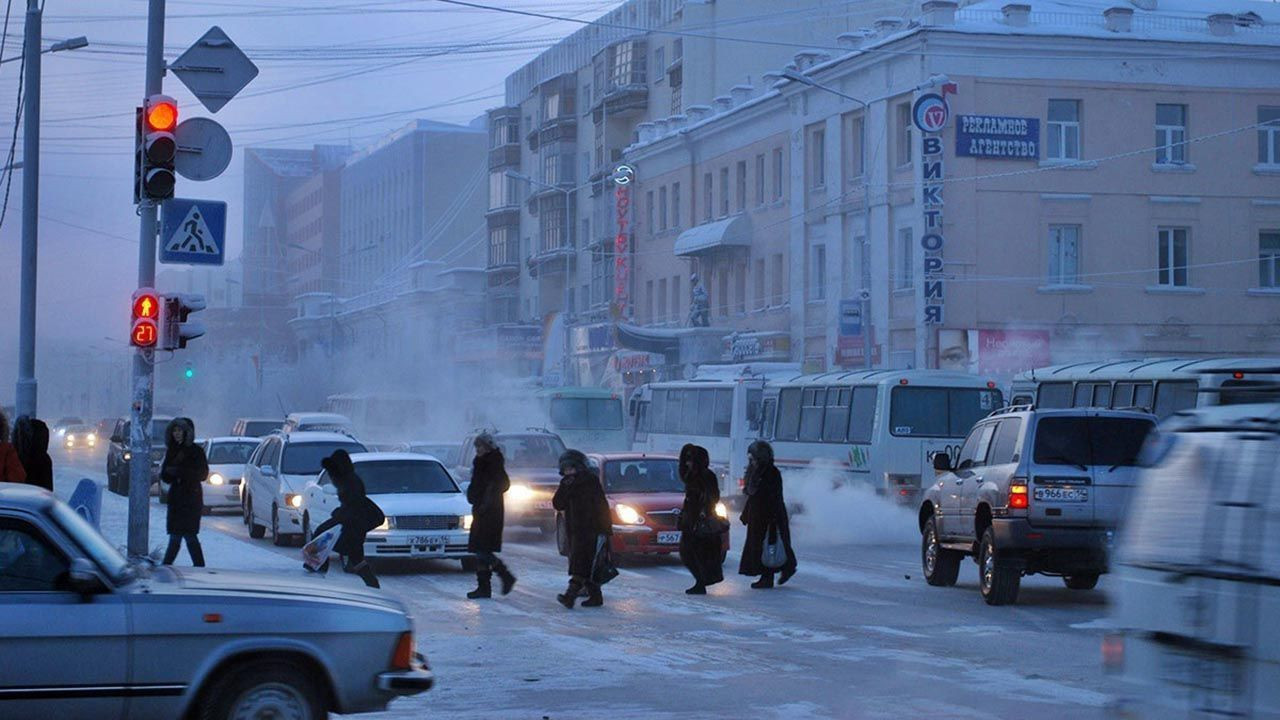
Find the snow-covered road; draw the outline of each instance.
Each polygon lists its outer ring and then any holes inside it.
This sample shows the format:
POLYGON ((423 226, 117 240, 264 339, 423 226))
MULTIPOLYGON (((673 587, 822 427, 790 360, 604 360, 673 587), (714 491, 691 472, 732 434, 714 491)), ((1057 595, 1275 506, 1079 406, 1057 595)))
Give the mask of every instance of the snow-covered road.
MULTIPOLYGON (((380 566, 383 588, 412 606, 421 647, 440 679, 436 690, 397 702, 377 719, 611 718, 1101 718, 1110 686, 1098 662, 1108 578, 1094 591, 1070 591, 1053 578, 1027 578, 1017 606, 988 608, 978 596, 976 566, 966 563, 956 588, 929 588, 919 575, 918 547, 910 530, 856 543, 814 543, 799 526, 796 532, 800 571, 787 587, 757 592, 735 572, 703 598, 683 594, 691 579, 675 559, 626 563, 619 578, 605 588, 605 608, 565 610, 554 601, 567 576, 551 540, 535 535, 510 537, 503 556, 520 579, 512 595, 482 602, 463 598, 475 581, 454 562, 380 566)), ((209 565, 302 574, 299 550, 250 539, 237 514, 205 518, 201 535, 209 565)), ((123 545, 125 499, 104 493, 104 534, 123 545)), ((65 499, 79 477, 103 478, 96 468, 59 468, 57 490, 65 499)), ((164 507, 153 504, 151 545, 163 544, 164 507)), ((726 571, 735 571, 741 530, 737 525, 726 571)), ((327 582, 360 583, 354 576, 330 572, 327 582)))

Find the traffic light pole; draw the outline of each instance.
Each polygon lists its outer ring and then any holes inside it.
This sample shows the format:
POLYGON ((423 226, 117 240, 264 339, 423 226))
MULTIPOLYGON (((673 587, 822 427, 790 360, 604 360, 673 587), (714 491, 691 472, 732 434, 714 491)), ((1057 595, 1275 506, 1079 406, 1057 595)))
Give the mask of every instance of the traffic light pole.
MULTIPOLYGON (((136 557, 148 554, 151 471, 151 425, 153 412, 154 378, 154 349, 137 347, 133 363, 130 445, 128 496, 128 532, 127 549, 130 556, 136 557)), ((164 39, 165 0, 149 0, 144 98, 161 93, 165 68, 163 53, 164 39)), ((158 203, 144 198, 138 208, 140 220, 138 280, 139 288, 154 287, 156 254, 158 203)))
POLYGON ((24 81, 23 190, 21 264, 20 278, 21 290, 19 320, 19 370, 15 398, 16 414, 35 417, 37 410, 37 382, 35 376, 35 347, 37 275, 39 150, 42 19, 42 12, 38 0, 28 0, 24 42, 24 81))

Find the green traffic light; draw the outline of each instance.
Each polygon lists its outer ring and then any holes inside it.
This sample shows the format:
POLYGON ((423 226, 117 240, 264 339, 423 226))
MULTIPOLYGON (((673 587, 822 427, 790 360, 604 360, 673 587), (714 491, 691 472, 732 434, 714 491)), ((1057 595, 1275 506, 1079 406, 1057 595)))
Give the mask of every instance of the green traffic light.
POLYGON ((192 379, 195 374, 193 368, 187 367, 184 374, 186 379, 192 379))

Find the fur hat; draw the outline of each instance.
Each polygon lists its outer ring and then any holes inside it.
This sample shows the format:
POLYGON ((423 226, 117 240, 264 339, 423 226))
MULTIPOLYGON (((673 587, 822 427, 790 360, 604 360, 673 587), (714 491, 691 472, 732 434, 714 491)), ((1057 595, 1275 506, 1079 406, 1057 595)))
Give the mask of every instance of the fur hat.
POLYGON ((559 457, 558 466, 562 471, 567 467, 572 467, 581 472, 589 470, 587 457, 580 451, 573 449, 568 449, 559 457))
POLYGON ((322 467, 332 476, 337 476, 346 477, 354 474, 355 470, 349 454, 346 450, 339 448, 334 451, 331 455, 321 460, 322 467))

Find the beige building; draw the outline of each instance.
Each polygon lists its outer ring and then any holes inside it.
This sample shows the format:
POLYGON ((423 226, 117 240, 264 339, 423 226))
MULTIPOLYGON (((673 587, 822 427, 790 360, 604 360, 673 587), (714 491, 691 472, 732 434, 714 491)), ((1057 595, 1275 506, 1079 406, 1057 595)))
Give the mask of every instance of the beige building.
POLYGON ((681 321, 681 308, 661 302, 662 288, 696 269, 707 281, 712 324, 723 328, 737 360, 778 348, 778 342, 733 344, 732 332, 786 331, 792 358, 814 369, 863 365, 862 333, 869 329, 875 366, 962 367, 1000 375, 1031 365, 1110 356, 1278 354, 1280 345, 1280 90, 1274 70, 1280 5, 1241 1, 1224 14, 1221 3, 1099 2, 957 3, 931 0, 917 18, 883 18, 861 33, 829 40, 849 46, 842 52, 797 52, 790 67, 808 82, 780 79, 742 92, 704 118, 677 118, 644 126, 624 157, 637 170, 636 320, 657 325, 681 321), (772 151, 781 145, 787 189, 774 200, 772 151), (758 202, 757 175, 764 179, 766 202, 758 202), (650 192, 658 209, 648 222, 650 192), (665 188, 668 225, 660 213, 665 188), (780 254, 786 272, 773 271, 780 254), (670 220, 673 205, 685 215, 670 220))

